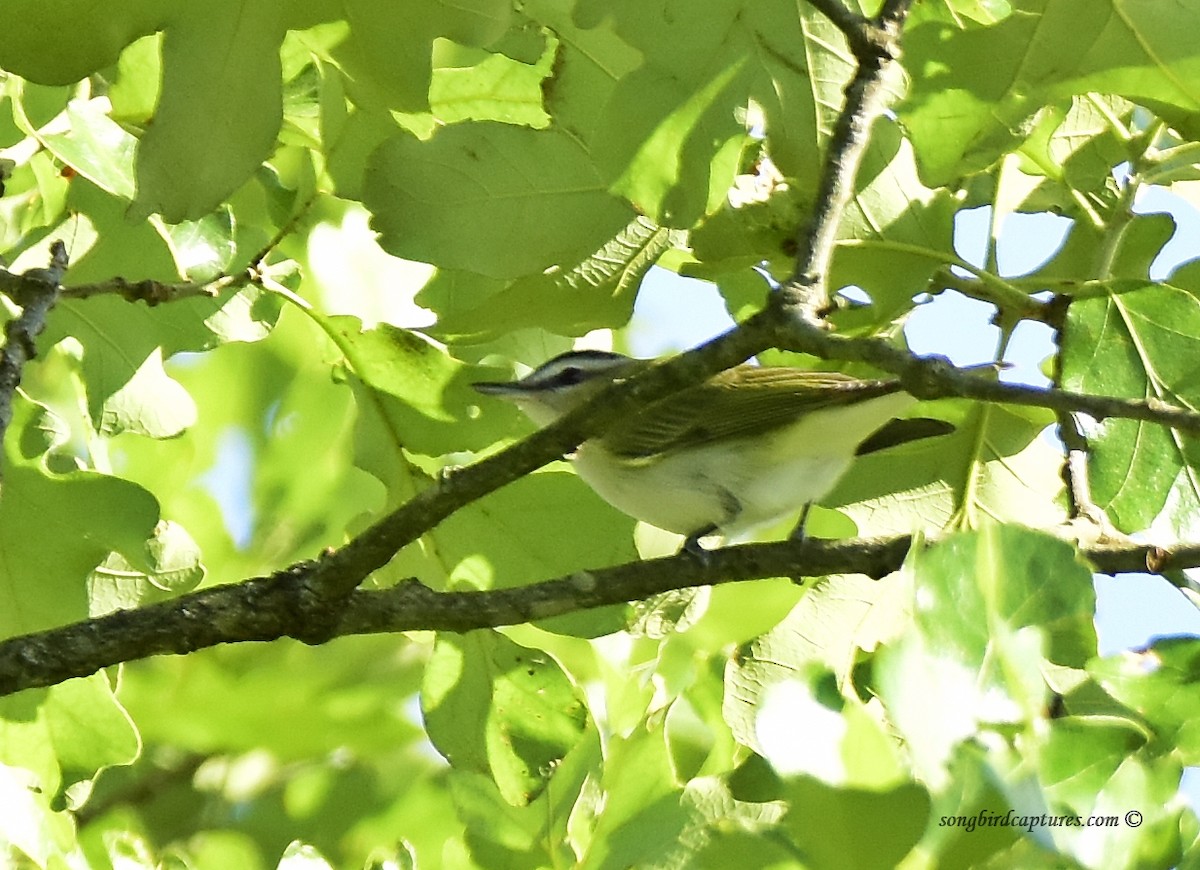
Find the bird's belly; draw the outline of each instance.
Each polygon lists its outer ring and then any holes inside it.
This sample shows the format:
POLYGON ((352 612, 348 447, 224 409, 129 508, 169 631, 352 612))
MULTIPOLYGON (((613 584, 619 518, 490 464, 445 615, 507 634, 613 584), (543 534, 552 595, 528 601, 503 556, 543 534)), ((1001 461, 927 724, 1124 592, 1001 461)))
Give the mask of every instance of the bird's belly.
POLYGON ((813 456, 781 455, 758 444, 752 449, 739 449, 737 444, 695 448, 684 455, 672 454, 655 459, 619 460, 593 444, 582 445, 574 461, 579 475, 603 498, 621 511, 654 526, 688 536, 714 527, 729 535, 776 519, 826 495, 852 462, 852 456, 833 453, 813 456))

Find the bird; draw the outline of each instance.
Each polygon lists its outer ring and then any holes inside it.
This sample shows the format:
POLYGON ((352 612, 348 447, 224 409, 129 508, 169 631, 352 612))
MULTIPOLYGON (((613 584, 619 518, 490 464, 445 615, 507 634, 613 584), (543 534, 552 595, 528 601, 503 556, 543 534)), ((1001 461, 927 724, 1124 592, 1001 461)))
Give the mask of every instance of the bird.
MULTIPOLYGON (((579 445, 570 458, 579 476, 610 505, 638 520, 685 537, 684 549, 697 554, 705 552, 700 540, 718 532, 728 542, 801 509, 800 537, 809 506, 826 496, 859 455, 918 439, 949 433, 954 426, 938 419, 895 419, 917 402, 895 379, 860 379, 841 373, 741 364, 644 407, 579 445)), ((547 426, 615 382, 627 380, 656 362, 601 350, 573 350, 552 358, 522 378, 508 382, 478 382, 473 385, 478 392, 512 402, 538 426, 547 426)))

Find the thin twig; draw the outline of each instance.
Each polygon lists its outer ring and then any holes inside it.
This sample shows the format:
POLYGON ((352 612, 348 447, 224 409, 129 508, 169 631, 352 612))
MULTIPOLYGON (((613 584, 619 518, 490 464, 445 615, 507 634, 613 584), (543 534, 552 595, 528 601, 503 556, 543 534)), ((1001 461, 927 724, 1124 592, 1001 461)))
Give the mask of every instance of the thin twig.
POLYGON ((937 288, 950 289, 968 297, 995 305, 1005 317, 1012 319, 1031 320, 1053 325, 1054 310, 1050 303, 1041 301, 1020 291, 1012 292, 1002 292, 995 282, 961 276, 956 274, 948 268, 938 269, 930 282, 937 288))
POLYGON ((996 382, 955 367, 942 357, 917 357, 882 340, 869 338, 851 338, 829 333, 811 324, 796 321, 783 330, 776 346, 789 350, 813 354, 824 359, 865 362, 897 376, 912 395, 925 400, 954 396, 998 403, 1041 407, 1060 412, 1083 412, 1097 419, 1124 418, 1156 423, 1187 432, 1200 433, 1200 413, 1153 399, 1141 400, 1085 394, 1071 391, 996 382))
POLYGON ((1056 414, 1058 422, 1058 434, 1067 452, 1066 459, 1062 469, 1062 475, 1069 503, 1069 516, 1086 518, 1100 524, 1103 514, 1095 504, 1091 496, 1087 467, 1088 445, 1076 422, 1073 414, 1061 411, 1056 414))
POLYGON ((131 282, 122 277, 115 277, 105 281, 71 286, 62 289, 63 298, 81 300, 100 295, 116 294, 131 302, 142 301, 153 307, 159 304, 197 297, 211 298, 217 296, 225 288, 233 285, 235 279, 223 278, 210 283, 200 284, 190 282, 170 283, 149 279, 131 282))

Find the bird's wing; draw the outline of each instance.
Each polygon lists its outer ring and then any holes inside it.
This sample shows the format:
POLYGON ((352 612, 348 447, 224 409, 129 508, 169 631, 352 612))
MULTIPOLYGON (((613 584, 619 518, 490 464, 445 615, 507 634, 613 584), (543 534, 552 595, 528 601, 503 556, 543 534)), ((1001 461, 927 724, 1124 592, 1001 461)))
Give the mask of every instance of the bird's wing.
POLYGON ((806 413, 832 407, 847 405, 900 391, 900 382, 892 380, 863 380, 839 373, 812 372, 782 367, 747 367, 724 372, 704 383, 677 393, 609 429, 598 441, 610 452, 632 458, 643 457, 701 445, 714 441, 761 433, 792 422, 806 413))
POLYGON ((947 421, 929 418, 891 419, 860 444, 855 452, 858 457, 913 441, 950 434, 955 431, 955 426, 947 421))

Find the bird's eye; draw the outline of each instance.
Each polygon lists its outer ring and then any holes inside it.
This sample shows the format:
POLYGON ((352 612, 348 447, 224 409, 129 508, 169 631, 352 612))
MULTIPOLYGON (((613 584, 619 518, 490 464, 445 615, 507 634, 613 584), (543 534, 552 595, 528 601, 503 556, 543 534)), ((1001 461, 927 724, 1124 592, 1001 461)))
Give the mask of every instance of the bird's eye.
POLYGON ((564 385, 574 385, 579 383, 583 380, 584 374, 583 370, 577 367, 571 366, 563 368, 559 373, 557 380, 564 385))

